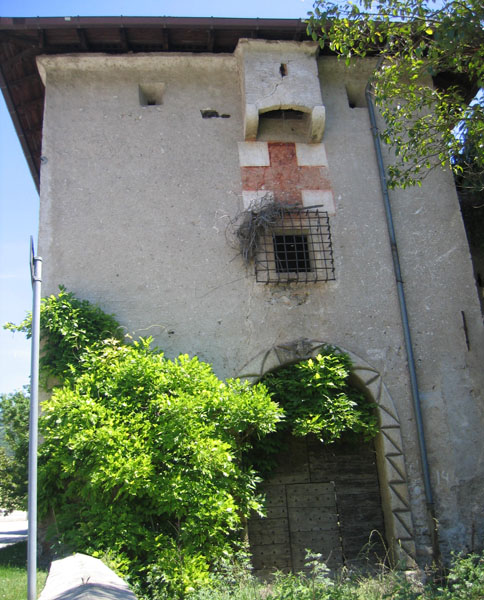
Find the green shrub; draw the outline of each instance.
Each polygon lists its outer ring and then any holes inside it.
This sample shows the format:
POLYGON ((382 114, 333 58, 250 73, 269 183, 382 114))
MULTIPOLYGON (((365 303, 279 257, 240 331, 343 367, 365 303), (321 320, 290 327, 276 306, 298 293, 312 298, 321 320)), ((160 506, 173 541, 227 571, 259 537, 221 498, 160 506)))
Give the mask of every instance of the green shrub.
MULTIPOLYGON (((43 300, 41 311, 42 360, 41 368, 44 384, 52 375, 60 383, 44 405, 39 427, 44 440, 39 453, 39 507, 43 518, 53 519, 60 541, 71 549, 103 557, 152 600, 184 597, 191 589, 208 585, 212 563, 233 555, 250 512, 262 510, 262 500, 257 493, 258 475, 253 466, 253 445, 267 453, 261 442, 268 438, 267 448, 278 448, 276 430, 297 435, 315 434, 327 444, 348 433, 371 438, 378 428, 369 402, 348 384, 350 358, 329 348, 324 354, 265 376, 263 383, 252 386, 237 380, 219 381, 210 366, 184 354, 173 361, 167 359, 145 339, 129 344, 121 341, 120 326, 113 317, 61 288, 60 294, 43 300)), ((30 332, 30 317, 18 326, 9 324, 8 328, 30 332)))
POLYGON ((3 433, 3 447, 0 447, 0 507, 8 511, 18 509, 25 510, 27 502, 29 435, 29 410, 30 402, 28 388, 9 394, 1 394, 0 399, 0 423, 3 433))
POLYGON ((277 455, 284 444, 288 433, 297 436, 315 435, 323 444, 330 444, 340 439, 368 440, 374 437, 379 429, 373 403, 361 392, 349 384, 351 363, 347 354, 341 353, 331 347, 327 347, 324 352, 313 358, 268 373, 262 380, 274 400, 280 405, 284 412, 284 419, 278 423, 276 432, 259 441, 254 439, 253 449, 249 453, 249 459, 261 473, 268 473, 273 469, 277 455))
MULTIPOLYGON (((114 316, 106 314, 101 308, 85 300, 80 300, 72 293, 67 291, 61 286, 58 296, 53 295, 42 299, 40 311, 40 335, 42 342, 42 351, 40 361, 41 380, 44 387, 48 387, 49 376, 61 382, 67 376, 72 373, 72 369, 77 370, 80 357, 85 349, 108 338, 122 339, 121 328, 114 316)), ((31 312, 24 321, 17 325, 10 323, 5 324, 4 328, 14 331, 24 332, 27 338, 31 338, 31 312)))
POLYGON ((39 467, 40 504, 45 512, 54 513, 65 543, 75 549, 103 554, 106 550, 127 558, 130 572, 143 572, 151 582, 162 583, 174 596, 183 595, 185 585, 203 580, 211 561, 232 548, 250 511, 261 509, 255 490, 259 479, 253 470, 242 466, 241 457, 250 434, 263 435, 272 431, 281 414, 279 407, 270 400, 263 385, 251 386, 236 380, 220 381, 208 365, 184 355, 173 362, 149 348, 149 341, 141 341, 128 346, 112 341, 92 346, 83 353, 81 373, 54 390, 51 399, 44 404, 41 425, 44 442, 40 450, 39 467))
POLYGON ((472 554, 465 556, 458 555, 454 557, 454 561, 447 578, 447 587, 441 590, 443 600, 482 600, 484 597, 484 552, 480 555, 472 554))

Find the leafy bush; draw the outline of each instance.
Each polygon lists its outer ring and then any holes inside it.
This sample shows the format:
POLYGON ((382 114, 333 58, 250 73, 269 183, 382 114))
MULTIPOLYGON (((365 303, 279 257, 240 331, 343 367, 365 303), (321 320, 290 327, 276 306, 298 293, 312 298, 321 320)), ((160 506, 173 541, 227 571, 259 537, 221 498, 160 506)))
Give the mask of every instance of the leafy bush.
POLYGON ((454 561, 447 578, 447 587, 441 590, 443 600, 482 600, 484 597, 484 552, 480 555, 472 554, 465 556, 458 555, 454 557, 454 561))
POLYGON ((26 510, 27 498, 28 460, 29 442, 29 409, 30 403, 28 387, 22 391, 18 391, 11 394, 1 394, 0 399, 0 423, 4 437, 4 446, 0 448, 0 507, 9 512, 16 509, 26 510))
MULTIPOLYGON (((298 435, 316 434, 328 444, 347 432, 369 437, 376 432, 376 420, 365 397, 348 385, 350 360, 328 348, 327 353, 268 375, 263 383, 253 386, 237 380, 219 381, 210 366, 184 354, 172 362, 150 346, 150 339, 127 344, 121 341, 120 328, 115 318, 61 288, 59 295, 44 299, 41 310, 42 359, 41 367, 44 383, 53 375, 59 383, 44 406, 39 428, 44 440, 39 453, 39 506, 44 518, 53 519, 60 541, 72 549, 104 557, 152 600, 179 598, 209 582, 209 568, 222 557, 233 557, 250 511, 263 509, 256 489, 260 479, 253 467, 253 450, 277 430, 298 435)), ((10 324, 8 328, 30 332, 30 317, 18 326, 10 324)))
POLYGON ((296 436, 315 435, 322 443, 330 444, 342 438, 348 440, 352 437, 358 441, 362 439, 369 440, 378 433, 378 420, 374 410, 374 404, 366 398, 364 394, 349 384, 351 363, 347 354, 337 352, 333 347, 327 347, 324 352, 311 359, 278 369, 266 375, 262 380, 271 395, 284 411, 285 418, 278 423, 276 432, 260 440, 254 440, 253 448, 248 455, 250 460, 261 473, 268 473, 273 469, 278 452, 285 443, 288 434, 296 436))
POLYGON ((261 509, 255 490, 259 480, 254 470, 242 467, 241 456, 251 434, 263 435, 272 431, 281 414, 279 407, 270 400, 263 385, 253 387, 236 380, 220 381, 208 365, 184 355, 172 362, 149 347, 149 340, 127 346, 113 340, 92 346, 83 352, 76 375, 54 391, 50 400, 44 403, 41 426, 44 442, 40 450, 39 475, 40 504, 44 512, 54 514, 63 542, 75 549, 101 555, 109 551, 126 562, 130 573, 141 572, 149 583, 175 596, 182 596, 186 588, 204 580, 211 561, 225 551, 230 552, 250 511, 261 509))
MULTIPOLYGON (((110 338, 122 340, 121 327, 114 317, 103 312, 101 308, 85 300, 80 300, 61 286, 58 296, 53 295, 42 299, 40 313, 40 334, 42 342, 42 352, 40 360, 40 370, 43 385, 46 389, 49 377, 53 377, 57 380, 61 381, 75 369, 84 350, 94 344, 110 338)), ((14 331, 26 332, 27 339, 31 337, 31 312, 24 321, 17 325, 10 323, 5 324, 4 328, 14 331)))

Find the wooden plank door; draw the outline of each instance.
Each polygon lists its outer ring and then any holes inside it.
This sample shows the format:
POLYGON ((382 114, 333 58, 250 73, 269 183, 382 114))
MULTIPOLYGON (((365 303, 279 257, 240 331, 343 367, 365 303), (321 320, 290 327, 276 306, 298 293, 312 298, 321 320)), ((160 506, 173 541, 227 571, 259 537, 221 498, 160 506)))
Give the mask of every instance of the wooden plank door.
POLYGON ((321 554, 328 567, 335 569, 343 565, 365 565, 367 560, 375 562, 384 555, 384 526, 374 449, 372 443, 348 444, 336 444, 326 447, 316 440, 288 437, 272 475, 261 487, 261 492, 266 495, 267 514, 265 518, 255 517, 249 520, 248 529, 253 566, 256 573, 264 576, 276 570, 298 572, 304 568, 306 549, 321 554))
POLYGON ((249 536, 254 568, 260 575, 276 570, 297 572, 303 570, 305 563, 306 549, 322 554, 325 562, 332 568, 342 565, 342 549, 335 495, 334 483, 322 483, 278 484, 264 486, 263 490, 266 495, 267 516, 263 518, 253 518, 249 523, 249 536))
POLYGON ((330 567, 339 567, 342 563, 342 554, 341 537, 336 500, 334 481, 325 483, 293 484, 286 486, 286 493, 288 513, 288 525, 289 531, 292 568, 293 572, 302 571, 305 565, 306 552, 308 549, 315 553, 321 554, 324 562, 330 567))

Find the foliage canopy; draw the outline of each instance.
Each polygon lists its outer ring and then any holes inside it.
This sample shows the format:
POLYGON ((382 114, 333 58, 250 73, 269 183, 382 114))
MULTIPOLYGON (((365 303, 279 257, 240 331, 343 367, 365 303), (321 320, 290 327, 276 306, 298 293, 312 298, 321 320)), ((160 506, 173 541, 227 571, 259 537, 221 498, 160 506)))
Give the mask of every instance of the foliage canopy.
MULTIPOLYGON (((263 498, 258 496, 257 485, 261 480, 257 469, 280 445, 278 434, 317 435, 328 444, 350 431, 371 438, 376 432, 376 420, 365 397, 348 385, 350 358, 331 349, 314 358, 267 375, 263 382, 253 385, 234 379, 219 381, 209 365, 183 354, 171 361, 144 339, 129 343, 119 340, 120 328, 115 318, 61 288, 59 295, 44 299, 41 310, 42 366, 44 378, 54 375, 58 383, 43 406, 40 429, 44 441, 39 452, 39 506, 44 519, 52 521, 60 541, 71 549, 107 557, 121 573, 143 584, 139 591, 153 598, 182 598, 193 588, 207 583, 210 565, 223 557, 230 557, 239 546, 244 525, 251 512, 263 510, 263 498), (267 446, 262 445, 265 437, 272 440, 267 446), (111 332, 118 337, 105 337, 111 332)), ((9 324, 9 328, 30 332, 30 317, 18 326, 9 324)))
POLYGON ((30 401, 28 387, 23 390, 0 396, 0 427, 3 434, 2 446, 0 446, 0 507, 8 512, 17 509, 26 510, 27 499, 28 460, 29 435, 28 430, 30 401))
POLYGON ((381 62, 372 79, 375 102, 380 107, 386 127, 381 133, 385 142, 392 145, 397 155, 397 162, 389 168, 389 186, 407 186, 419 182, 430 168, 440 165, 451 165, 457 174, 467 173, 467 182, 484 190, 484 95, 471 102, 478 90, 484 88, 484 5, 481 0, 446 0, 436 3, 431 0, 359 0, 343 2, 317 0, 308 20, 308 30, 322 47, 327 46, 350 63, 353 59, 370 55, 379 55, 381 62))
POLYGON ((63 532, 63 541, 72 547, 98 553, 115 553, 118 567, 129 566, 129 572, 141 572, 175 595, 183 593, 206 576, 210 562, 223 552, 230 552, 239 537, 244 518, 262 507, 255 491, 259 479, 253 469, 243 467, 240 458, 249 434, 263 435, 271 431, 281 415, 279 407, 270 399, 262 385, 253 387, 236 380, 221 382, 208 365, 184 355, 172 362, 150 348, 147 340, 127 346, 113 341, 85 350, 80 371, 61 388, 55 389, 50 400, 43 405, 42 432, 45 439, 40 451, 39 473, 40 505, 56 516, 57 527, 63 532))

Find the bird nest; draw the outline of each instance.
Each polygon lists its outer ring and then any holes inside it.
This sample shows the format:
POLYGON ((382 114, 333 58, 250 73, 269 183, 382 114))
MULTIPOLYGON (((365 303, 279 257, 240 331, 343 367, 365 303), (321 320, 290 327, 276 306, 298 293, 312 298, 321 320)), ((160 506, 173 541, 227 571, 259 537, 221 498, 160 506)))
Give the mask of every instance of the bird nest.
POLYGON ((255 203, 251 204, 247 209, 239 213, 229 224, 229 230, 233 239, 233 244, 239 251, 245 263, 248 264, 255 258, 260 239, 266 235, 269 234, 283 222, 285 216, 291 213, 299 212, 299 208, 293 204, 279 202, 274 200, 270 195, 264 197, 255 203))

